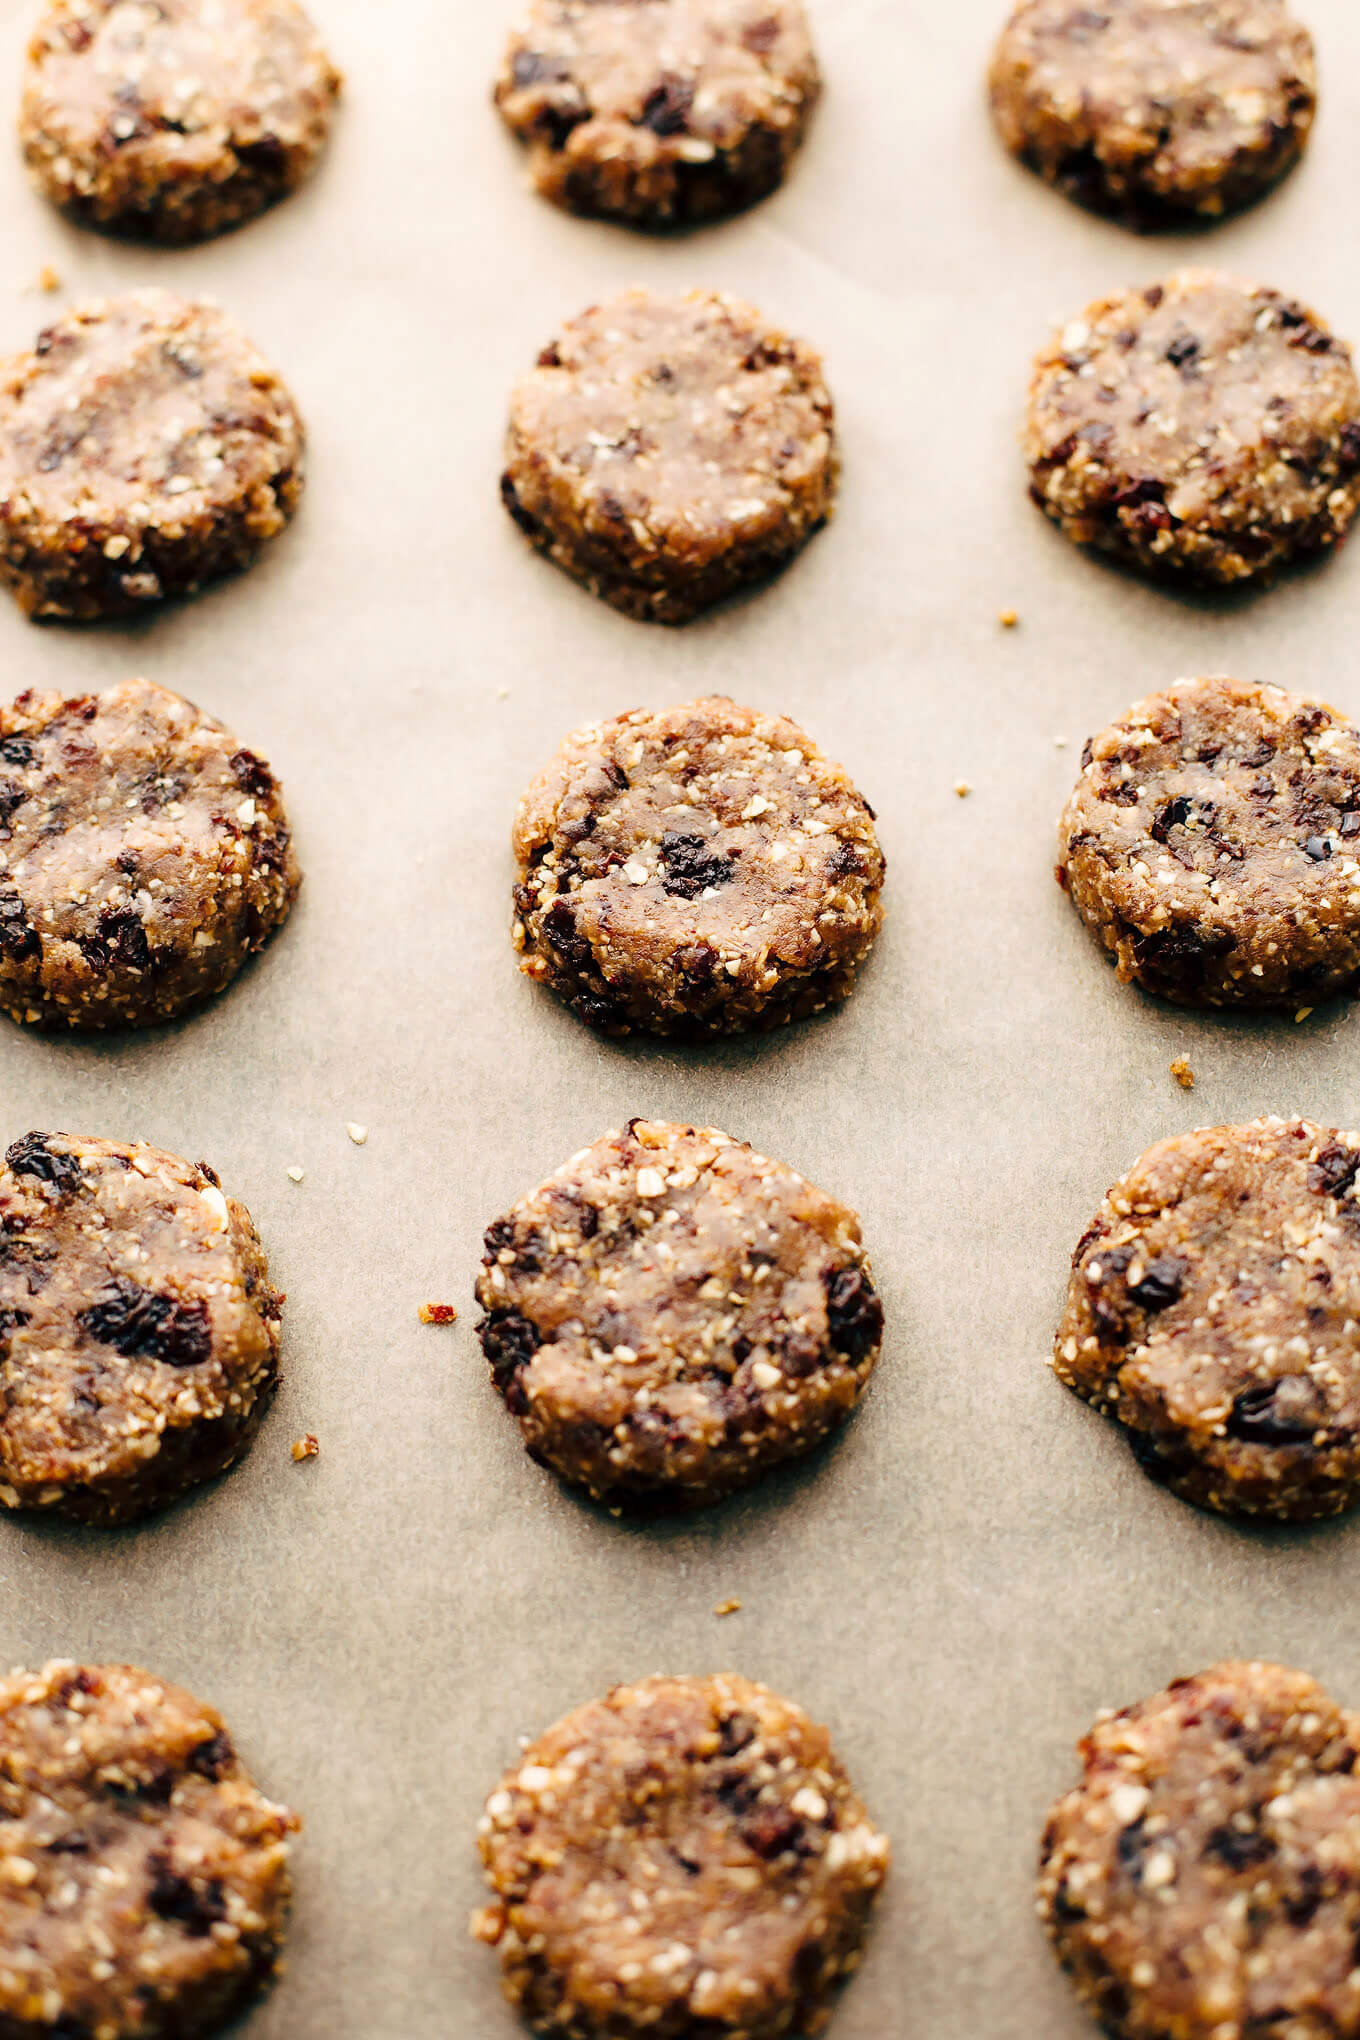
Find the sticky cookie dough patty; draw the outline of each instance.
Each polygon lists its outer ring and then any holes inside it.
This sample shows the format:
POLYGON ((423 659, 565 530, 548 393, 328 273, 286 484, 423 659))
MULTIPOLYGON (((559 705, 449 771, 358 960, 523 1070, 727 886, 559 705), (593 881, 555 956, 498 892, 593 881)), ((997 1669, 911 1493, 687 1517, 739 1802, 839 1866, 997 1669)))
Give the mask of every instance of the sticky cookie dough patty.
POLYGON ((1068 1387, 1122 1425, 1143 1468, 1187 1501, 1226 1513, 1308 1521, 1351 1507, 1360 1490, 1360 1135, 1268 1117, 1245 1126, 1211 1127, 1166 1140, 1147 1151, 1108 1194, 1074 1253, 1067 1306, 1055 1341, 1055 1372, 1068 1387))
POLYGON ((1360 2035, 1360 1974, 1354 1955, 1360 1926, 1360 1722, 1305 1674, 1269 1664, 1226 1662, 1136 1705, 1100 1717, 1081 1745, 1084 1781, 1053 1808, 1041 1850, 1040 1909, 1060 1960, 1105 2030, 1126 2040, 1251 2040, 1360 2035))
POLYGON ((845 999, 881 925, 884 864, 869 804, 796 724, 714 697, 658 713, 641 710, 575 732, 527 792, 515 821, 515 941, 525 973, 551 987, 583 1020, 607 1032, 702 1036, 773 1027, 845 999))
POLYGON ((0 1502, 10 1508, 43 1509, 106 1525, 140 1518, 229 1467, 249 1447, 276 1385, 282 1297, 272 1286, 258 1234, 244 1205, 224 1195, 213 1171, 146 1145, 32 1132, 9 1147, 0 1176, 0 1360, 6 1392, 0 1415, 0 1502))
POLYGON ((28 693, 0 712, 0 1008, 21 1021, 89 1028, 147 1025, 175 1017, 225 987, 286 917, 301 882, 280 790, 267 764, 212 718, 163 688, 137 678, 94 696, 28 693))
POLYGON ((306 179, 324 147, 340 82, 305 12, 291 0, 168 0, 51 0, 30 43, 20 119, 21 140, 28 167, 48 197, 88 225, 168 243, 186 243, 221 232, 254 217, 306 179))
POLYGON ((1095 302, 1040 354, 1033 373, 1024 441, 1035 501, 1068 537, 1147 571, 1217 585, 1251 582, 1340 542, 1360 503, 1360 395, 1350 351, 1308 308, 1274 291, 1210 271, 1188 270, 1141 290, 1125 290, 1095 302))
POLYGON ((292 1812, 263 1798, 239 1760, 220 1716, 184 1691, 132 1666, 59 1662, 0 1680, 0 1841, 5 1873, 0 1882, 0 2028, 9 2040, 182 2040, 216 2032, 274 1970, 289 1908, 288 1837, 300 1824, 292 1812))
POLYGON ((789 1169, 716 1131, 636 1120, 581 1152, 488 1228, 476 1296, 486 1315, 477 1328, 493 1377, 533 1456, 598 1497, 700 1504, 747 1484, 772 1466, 807 1452, 836 1428, 861 1398, 878 1357, 884 1323, 854 1212, 789 1169))
POLYGON ((1120 978, 1184 1005, 1294 1007, 1354 989, 1360 976, 1360 732, 1326 705, 1269 686, 1214 678, 1184 680, 1146 699, 1087 744, 1078 782, 1060 823, 1058 876, 1084 920, 1114 957, 1120 978))
POLYGON ((792 1703, 732 1673, 712 1678, 650 1678, 574 1711, 532 1745, 489 1800, 479 1831, 482 1858, 496 1900, 473 1923, 479 1937, 501 1947, 506 1994, 536 2029, 574 2040, 769 2040, 822 2033, 837 1983, 855 1966, 890 1856, 822 1730, 792 1703))
POLYGON ((304 434, 292 397, 252 344, 216 307, 152 289, 84 306, 65 315, 40 335, 33 352, 10 359, 0 370, 0 574, 29 616, 83 620, 125 615, 251 564, 265 542, 281 532, 301 496, 304 434))
POLYGON ((526 20, 511 37, 494 96, 506 123, 528 149, 532 177, 540 193, 572 210, 654 228, 688 225, 737 211, 772 192, 782 181, 821 89, 818 68, 802 0, 547 0, 533 0, 526 20))
POLYGON ((1257 198, 1297 161, 1311 129, 1317 99, 1313 39, 1278 0, 1103 0, 1095 7, 1070 0, 1020 0, 1001 36, 990 71, 993 116, 1008 148, 1058 188, 1088 207, 1122 216, 1132 225, 1152 227, 1188 216, 1215 217, 1257 198))
POLYGON ((635 619, 678 624, 785 565, 830 516, 837 471, 832 402, 814 349, 774 329, 751 306, 708 292, 665 297, 638 288, 570 320, 513 392, 501 493, 511 516, 536 546, 593 593, 635 619))

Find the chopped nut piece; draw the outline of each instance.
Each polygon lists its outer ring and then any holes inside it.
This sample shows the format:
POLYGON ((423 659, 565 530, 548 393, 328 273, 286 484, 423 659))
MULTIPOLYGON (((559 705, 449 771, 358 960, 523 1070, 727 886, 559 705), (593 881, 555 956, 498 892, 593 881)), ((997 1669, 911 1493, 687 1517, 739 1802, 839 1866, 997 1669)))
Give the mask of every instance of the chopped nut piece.
POLYGON ((716 1617, 726 1617, 742 1610, 742 1602, 736 1598, 731 1598, 720 1602, 715 1607, 713 1611, 716 1617))
POLYGON ((291 1454, 295 1462, 300 1462, 319 1456, 319 1444, 315 1435, 309 1433, 296 1440, 291 1447, 291 1454))
POLYGON ((351 1142, 357 1146, 363 1146, 368 1140, 368 1127, 350 1121, 346 1126, 346 1131, 351 1142))
POLYGON ((1012 629, 1018 626, 1020 619, 1018 613, 1013 609, 1006 609, 1000 612, 998 620, 1001 626, 1006 629, 1012 629))
POLYGON ((294 1184, 300 1184, 304 1179, 304 1171, 302 1167, 294 1165, 285 1170, 288 1177, 294 1184))
POLYGON ((1169 1064, 1170 1072, 1184 1090, 1194 1089, 1195 1075, 1188 1061, 1183 1057, 1178 1057, 1169 1064))
POLYGON ((50 294, 60 290, 62 283, 61 277, 57 270, 51 265, 45 265, 39 272, 36 282, 37 289, 41 292, 50 294))
POLYGON ((953 790, 956 796, 961 799, 967 797, 972 793, 973 789, 970 783, 960 780, 954 786, 953 790))

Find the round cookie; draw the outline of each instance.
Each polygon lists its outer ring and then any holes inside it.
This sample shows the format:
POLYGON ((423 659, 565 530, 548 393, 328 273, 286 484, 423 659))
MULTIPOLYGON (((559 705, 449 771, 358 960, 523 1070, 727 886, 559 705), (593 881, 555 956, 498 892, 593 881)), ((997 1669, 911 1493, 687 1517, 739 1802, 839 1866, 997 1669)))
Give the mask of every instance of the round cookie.
POLYGON ((99 694, 68 698, 29 691, 0 712, 0 1008, 19 1021, 87 1028, 142 1026, 171 1019, 223 989, 286 918, 301 881, 280 790, 267 764, 212 718, 160 686, 136 678, 99 694))
POLYGON ((105 1525, 136 1520, 229 1468, 249 1447, 276 1387, 282 1296, 272 1287, 258 1235, 245 1206, 223 1194, 214 1171, 145 1145, 32 1132, 9 1147, 0 1176, 0 1359, 6 1391, 0 1414, 0 1503, 9 1508, 46 1510, 105 1525))
POLYGON ((863 1394, 878 1358, 884 1323, 854 1212, 791 1170, 714 1130, 636 1120, 578 1154, 488 1228, 476 1294, 485 1314, 477 1329, 492 1375, 534 1458, 599 1499, 699 1505, 747 1485, 773 1466, 808 1452, 838 1427, 863 1394))
POLYGON ((19 133, 28 166, 45 194, 85 224, 165 243, 185 243, 211 236, 253 218, 299 185, 312 171, 325 145, 340 80, 297 0, 161 0, 51 0, 29 44, 19 133))
POLYGON ((1146 571, 1217 586, 1259 581, 1342 540, 1360 503, 1360 395, 1349 346, 1335 338, 1312 311, 1275 291, 1210 271, 1188 270, 1144 289, 1127 289, 1093 303, 1040 353, 1033 373, 1024 441, 1035 501, 1072 541, 1097 548, 1146 571))
POLYGON ((1293 1008, 1355 989, 1360 976, 1360 732, 1327 706, 1273 687, 1223 678, 1185 679, 1143 701, 1086 745, 1080 778, 1060 822, 1058 878, 1116 963, 1119 978, 1183 1005, 1293 1008))
POLYGON ((501 1950, 506 1995, 536 2029, 576 2040, 763 2040, 822 2033, 836 1986, 857 1965, 873 1902, 888 1870, 889 1845, 871 1822, 822 1729, 792 1703, 732 1673, 712 1678, 650 1678, 574 1711, 528 1748, 489 1800, 479 1830, 482 1858, 495 1901, 474 1919, 474 1932, 501 1950))
POLYGON ((636 620, 681 624, 748 584, 766 580, 789 561, 830 517, 837 475, 833 406, 815 350, 769 326, 755 309, 734 299, 699 291, 669 297, 636 288, 569 321, 513 393, 501 490, 508 511, 533 544, 591 592, 636 620))
POLYGON ((1184 1499, 1223 1513, 1308 1521, 1350 1508, 1360 1493, 1360 1136, 1301 1121, 1267 1117, 1248 1125, 1205 1128, 1158 1143, 1111 1189, 1074 1253, 1067 1306, 1055 1340, 1055 1370, 1065 1384, 1123 1427, 1142 1467, 1184 1499))
POLYGON ((1317 102, 1313 38, 1279 0, 1101 0, 1097 7, 1066 0, 1020 0, 1000 38, 990 72, 991 105, 998 128, 1010 151, 1075 200, 1143 228, 1223 215, 1261 196, 1296 162, 1308 138, 1317 102))
POLYGON ((641 709, 573 733, 523 797, 513 830, 517 872, 514 938, 524 972, 551 987, 583 1020, 609 1033, 699 1036, 771 1028, 845 999, 881 926, 884 865, 870 805, 796 724, 713 697, 657 713, 641 709))
POLYGON ((289 1899, 288 1836, 300 1826, 293 1812, 262 1797, 239 1760, 221 1718, 182 1689, 131 1666, 54 1663, 0 1679, 0 1792, 5 1876, 0 1882, 0 2028, 9 2040, 192 2040, 218 2031, 275 1971, 289 1899))
POLYGON ((29 616, 85 620, 126 615, 249 565, 291 517, 301 495, 304 433, 291 395, 249 340, 213 305, 150 289, 73 309, 40 335, 33 352, 8 360, 0 374, 0 575, 29 616))
POLYGON ((508 127, 528 148, 533 184, 549 199, 578 213, 607 217, 650 228, 685 226, 733 213, 766 196, 782 182, 820 92, 820 76, 802 0, 644 0, 642 5, 603 0, 531 0, 527 18, 510 39, 494 96, 508 127))
POLYGON ((1360 2032, 1360 1975, 1355 1954, 1360 1925, 1360 1718, 1343 1711, 1310 1676, 1266 1663, 1224 1663, 1118 1713, 1102 1714, 1080 1746, 1084 1781, 1053 1808, 1043 1840, 1039 1907, 1060 1960, 1105 2031, 1124 2040, 1356 2039, 1360 2032))

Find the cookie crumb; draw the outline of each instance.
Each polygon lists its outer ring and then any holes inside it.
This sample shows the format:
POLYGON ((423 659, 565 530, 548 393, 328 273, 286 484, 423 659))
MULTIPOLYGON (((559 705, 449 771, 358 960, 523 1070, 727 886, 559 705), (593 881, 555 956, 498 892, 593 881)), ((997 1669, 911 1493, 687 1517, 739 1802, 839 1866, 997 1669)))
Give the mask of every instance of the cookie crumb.
POLYGON ((456 1307, 445 1303, 432 1303, 426 1302, 419 1307, 419 1318, 421 1323, 429 1325, 450 1325, 457 1321, 458 1313, 456 1307))
POLYGON ((1008 607, 999 613, 998 621, 1003 629, 1013 629, 1018 626, 1020 619, 1017 611, 1008 607))
POLYGON ((368 1140, 368 1127, 354 1122, 349 1122, 346 1126, 346 1132, 351 1142, 357 1146, 363 1146, 368 1140))
POLYGON ((304 1179, 304 1171, 302 1167, 294 1165, 287 1168, 286 1173, 289 1179, 296 1184, 300 1184, 304 1179))
POLYGON ((1183 1057, 1178 1057, 1170 1063, 1169 1068, 1180 1087, 1187 1091, 1193 1089, 1195 1084, 1195 1075, 1187 1059, 1183 1057))
POLYGON ((297 1463, 319 1456, 319 1444, 315 1435, 309 1433, 296 1440, 291 1447, 292 1458, 297 1463))
POLYGON ((57 270, 50 264, 42 267, 38 274, 35 287, 40 292, 50 294, 59 291, 62 286, 62 278, 57 270))
POLYGON ((961 780, 955 783, 953 790, 956 796, 961 799, 968 797, 973 791, 971 783, 961 780))
POLYGON ((713 1614, 718 1617, 726 1617, 741 1611, 743 1603, 738 1599, 730 1598, 719 1603, 714 1607, 713 1614))

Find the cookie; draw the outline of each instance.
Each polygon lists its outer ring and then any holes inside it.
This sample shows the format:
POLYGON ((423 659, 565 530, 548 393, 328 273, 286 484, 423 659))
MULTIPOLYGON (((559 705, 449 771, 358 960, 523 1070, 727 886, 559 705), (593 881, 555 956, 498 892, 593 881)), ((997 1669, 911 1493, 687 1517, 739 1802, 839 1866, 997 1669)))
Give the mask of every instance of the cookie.
POLYGON ((506 1994, 536 2030, 581 2040, 777 2040, 823 2032, 836 1986, 858 1962, 873 1902, 888 1870, 889 1845, 870 1820, 822 1729, 792 1703, 732 1673, 712 1678, 650 1678, 576 1710, 532 1744, 489 1799, 479 1830, 481 1854, 495 1901, 473 1921, 478 1936, 501 1949, 506 1994))
POLYGON ((276 1387, 282 1296, 269 1284, 266 1258, 247 1209, 223 1193, 214 1171, 146 1145, 32 1132, 9 1147, 0 1176, 0 1359, 6 1390, 0 1414, 0 1502, 7 1508, 52 1511, 102 1525, 134 1521, 232 1466, 252 1440, 276 1387))
POLYGON ((1308 139, 1317 103, 1313 38, 1279 0, 1101 0, 1097 7, 1066 0, 1020 0, 1000 37, 990 72, 991 104, 997 128, 1010 151, 1079 203, 1149 229, 1224 215, 1261 197, 1298 159, 1308 139))
POLYGON ((20 116, 20 139, 29 169, 45 195, 86 225, 163 243, 185 244, 219 233, 257 216, 309 176, 325 146, 340 82, 307 15, 294 0, 171 0, 50 0, 30 43, 20 116))
POLYGON ((164 688, 136 678, 98 694, 71 698, 29 691, 0 712, 0 1008, 19 1021, 86 1028, 143 1026, 174 1018, 224 988, 286 918, 301 881, 280 790, 267 764, 215 720, 164 688))
POLYGON ((293 1812, 264 1798, 241 1763, 221 1718, 182 1689, 137 1668, 115 1664, 84 1666, 62 1661, 0 1679, 0 1797, 5 1875, 0 1881, 0 2028, 10 2040, 187 2040, 217 2032, 275 1970, 289 1906, 288 1838, 300 1825, 293 1812))
POLYGON ((508 127, 528 149, 532 181, 543 195, 570 210, 656 229, 691 225, 735 212, 768 195, 782 182, 820 92, 819 72, 802 0, 646 0, 641 6, 596 0, 531 0, 527 17, 511 36, 494 96, 508 127))
POLYGON ((1055 1372, 1068 1387, 1122 1426, 1143 1469, 1188 1501, 1225 1513, 1303 1521, 1352 1507, 1360 1491, 1360 1136, 1293 1119, 1265 1118, 1248 1125, 1207 1128, 1163 1141, 1146 1152, 1110 1191, 1074 1253, 1067 1306, 1055 1340, 1055 1372))
POLYGON ((1274 687, 1222 678, 1185 679, 1139 703, 1085 746, 1080 776, 1059 829, 1058 880, 1115 961, 1119 978, 1183 1005, 1293 1008, 1355 989, 1360 977, 1360 731, 1327 706, 1274 687))
POLYGON ((772 1028, 845 999, 881 926, 884 865, 870 805, 796 724, 713 697, 656 713, 641 709, 573 733, 523 797, 513 830, 517 873, 514 937, 524 973, 549 986, 586 1022, 609 1033, 699 1036, 772 1028))
POLYGON ((1060 1960, 1105 2031, 1126 2040, 1317 2040, 1360 2036, 1360 1976, 1355 1953, 1360 1926, 1360 1717, 1340 1708, 1310 1676, 1271 1664, 1225 1662, 1121 1712, 1101 1714, 1080 1746, 1084 1780, 1052 1809, 1042 1847, 1040 1910, 1060 1960))
POLYGON ((1349 346, 1336 339, 1312 311, 1278 292, 1210 271, 1186 270, 1144 290, 1128 289, 1093 303, 1038 356, 1032 380, 1024 441, 1035 501, 1072 541, 1097 548, 1147 572, 1213 585, 1248 584, 1339 543, 1360 505, 1360 395, 1349 346))
POLYGON ((84 306, 65 315, 40 335, 33 351, 9 360, 0 371, 0 575, 31 617, 88 620, 126 615, 252 564, 264 543, 279 534, 296 507, 302 490, 304 432, 291 395, 249 340, 214 305, 151 289, 84 306))
POLYGON ((830 516, 837 472, 832 403, 815 350, 769 326, 757 311, 737 300, 705 292, 666 296, 637 288, 568 322, 513 393, 501 490, 506 508, 533 544, 591 592, 635 619, 678 624, 785 566, 830 516))
POLYGON ((583 1150, 488 1228, 476 1294, 485 1314, 477 1329, 493 1378, 533 1457, 597 1498, 699 1505, 747 1485, 780 1463, 805 1454, 837 1428, 863 1395, 879 1354, 884 1323, 854 1212, 786 1167, 715 1130, 635 1120, 583 1150))

